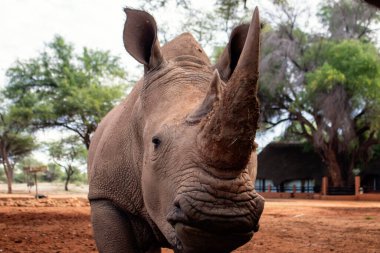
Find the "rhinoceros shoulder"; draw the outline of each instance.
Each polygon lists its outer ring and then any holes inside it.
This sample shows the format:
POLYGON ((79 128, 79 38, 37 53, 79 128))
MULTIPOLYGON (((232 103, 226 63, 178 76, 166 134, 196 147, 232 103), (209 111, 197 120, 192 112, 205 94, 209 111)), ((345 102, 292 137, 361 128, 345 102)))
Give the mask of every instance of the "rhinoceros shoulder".
POLYGON ((139 117, 139 112, 137 108, 136 103, 139 97, 139 91, 141 90, 142 82, 138 82, 133 89, 127 98, 114 108, 103 118, 91 140, 88 159, 89 199, 92 200, 105 199, 110 200, 117 206, 123 210, 135 215, 138 214, 144 216, 145 212, 143 205, 140 181, 140 174, 139 167, 136 163, 141 163, 139 146, 136 147, 135 138, 133 129, 136 125, 135 117, 139 117), (136 149, 131 148, 133 145, 136 149))

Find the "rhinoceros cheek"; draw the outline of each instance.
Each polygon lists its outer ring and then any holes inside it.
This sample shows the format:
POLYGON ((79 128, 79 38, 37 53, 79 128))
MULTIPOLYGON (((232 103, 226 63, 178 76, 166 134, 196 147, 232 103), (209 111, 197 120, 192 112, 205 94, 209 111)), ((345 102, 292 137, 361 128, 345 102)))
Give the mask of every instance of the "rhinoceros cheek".
POLYGON ((165 188, 168 184, 159 180, 152 175, 153 174, 143 173, 142 178, 144 204, 150 219, 151 219, 166 239, 171 245, 175 245, 176 239, 174 228, 168 223, 166 217, 169 210, 166 210, 171 202, 171 198, 170 189, 165 188))

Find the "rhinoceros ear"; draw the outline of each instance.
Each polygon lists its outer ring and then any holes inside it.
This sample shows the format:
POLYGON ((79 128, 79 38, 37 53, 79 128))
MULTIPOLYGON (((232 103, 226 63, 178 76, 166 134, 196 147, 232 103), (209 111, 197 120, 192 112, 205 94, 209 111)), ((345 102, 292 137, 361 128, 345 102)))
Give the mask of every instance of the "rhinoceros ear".
POLYGON ((229 42, 223 52, 215 66, 215 67, 219 72, 222 80, 226 82, 228 81, 234 71, 244 46, 249 28, 249 24, 242 24, 233 29, 231 33, 229 42))
POLYGON ((123 37, 124 45, 129 54, 135 58, 140 63, 144 64, 145 71, 148 71, 157 67, 164 61, 160 48, 159 42, 157 38, 157 28, 155 20, 151 15, 144 11, 137 10, 126 8, 124 10, 127 16, 127 19, 124 26, 123 37))
POLYGON ((191 124, 194 124, 200 122, 202 118, 208 114, 213 108, 213 106, 215 102, 220 100, 221 99, 222 89, 222 85, 223 85, 219 75, 218 70, 214 70, 213 77, 210 84, 208 91, 203 101, 198 108, 187 117, 186 121, 191 124))

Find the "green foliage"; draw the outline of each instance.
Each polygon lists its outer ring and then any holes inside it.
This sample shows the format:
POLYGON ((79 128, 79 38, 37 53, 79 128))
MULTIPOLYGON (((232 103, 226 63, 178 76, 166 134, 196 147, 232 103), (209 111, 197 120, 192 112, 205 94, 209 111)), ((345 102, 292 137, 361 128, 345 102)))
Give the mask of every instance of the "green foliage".
POLYGON ((332 67, 344 75, 345 79, 345 86, 352 96, 372 97, 377 92, 373 92, 379 89, 380 73, 380 58, 377 50, 373 45, 356 40, 346 40, 332 46, 327 55, 326 60, 332 67))
POLYGON ((2 164, 0 164, 0 182, 6 182, 6 177, 4 173, 4 169, 2 164))
POLYGON ((336 84, 340 84, 345 83, 346 79, 345 75, 327 63, 324 64, 324 65, 313 72, 309 73, 308 74, 309 84, 308 89, 309 87, 309 92, 312 93, 321 90, 326 92, 330 92, 336 84))
POLYGON ((119 62, 119 58, 113 56, 107 51, 100 51, 84 48, 81 55, 75 55, 73 46, 65 42, 62 37, 57 36, 38 57, 24 61, 19 61, 7 71, 9 81, 4 94, 16 105, 15 114, 22 118, 31 120, 35 129, 50 127, 62 127, 79 135, 88 148, 90 141, 90 134, 94 132, 100 120, 114 105, 122 97, 125 86, 125 73, 119 62))
POLYGON ((216 8, 215 12, 219 18, 220 18, 225 21, 225 26, 224 30, 227 31, 229 30, 230 22, 239 18, 239 6, 240 0, 217 0, 215 4, 216 8))
POLYGON ((363 107, 367 107, 367 117, 370 117, 373 127, 378 128, 380 124, 379 122, 380 104, 380 58, 376 48, 371 44, 355 40, 343 40, 345 41, 334 43, 329 42, 329 48, 324 56, 325 63, 314 71, 307 73, 308 99, 313 100, 322 93, 330 92, 338 85, 342 85, 349 97, 351 107, 359 109, 363 107))
POLYGON ((374 146, 373 151, 373 158, 378 159, 380 159, 380 144, 378 144, 374 146))
POLYGON ((14 178, 14 170, 15 166, 19 160, 30 153, 36 146, 34 139, 26 130, 27 123, 27 119, 23 119, 19 117, 14 113, 17 107, 13 106, 10 106, 3 101, 0 108, 0 163, 2 164, 2 168, 6 177, 8 186, 8 193, 12 193, 12 185, 14 178))
POLYGON ((29 167, 44 166, 45 164, 38 160, 34 157, 30 156, 26 156, 21 160, 17 166, 18 169, 22 170, 24 166, 25 167, 29 167))
MULTIPOLYGON (((25 167, 34 167, 45 166, 45 164, 34 157, 30 155, 29 155, 20 160, 20 162, 16 165, 15 169, 14 180, 17 183, 27 183, 28 177, 27 173, 24 170, 25 167)), ((39 172, 41 173, 37 173, 38 182, 46 181, 44 179, 44 172, 39 172)), ((34 180, 34 176, 35 175, 31 174, 29 176, 29 180, 34 180)))
POLYGON ((65 177, 65 173, 64 172, 59 165, 58 165, 54 163, 49 163, 48 165, 48 169, 43 175, 42 181, 50 182, 57 181, 63 181, 65 177))
MULTIPOLYGON (((171 29, 173 25, 171 20, 165 23, 161 23, 158 30, 160 39, 168 40, 172 35, 176 35, 180 32, 187 31, 191 33, 207 52, 212 52, 214 47, 224 46, 227 42, 228 37, 232 28, 241 23, 246 22, 251 18, 252 10, 246 8, 247 0, 216 0, 212 1, 214 8, 211 10, 195 8, 191 1, 185 0, 159 0, 157 1, 143 1, 141 8, 149 11, 154 15, 158 8, 164 9, 170 6, 176 6, 177 11, 180 13, 184 13, 186 17, 180 21, 180 31, 175 32, 171 29), (222 34, 223 39, 220 38, 222 34)), ((157 21, 161 21, 159 18, 157 21)))
POLYGON ((288 4, 287 0, 273 0, 273 3, 276 5, 288 5, 288 4))
POLYGON ((83 165, 86 161, 87 154, 87 150, 80 144, 80 140, 78 136, 74 135, 63 139, 59 141, 51 142, 47 144, 48 148, 48 151, 54 162, 54 163, 63 168, 66 174, 65 185, 65 190, 68 190, 68 183, 75 181, 86 182, 86 176, 79 171, 79 166, 83 165))
POLYGON ((36 146, 33 136, 32 136, 27 132, 25 127, 26 121, 19 118, 14 112, 15 106, 10 109, 3 104, 4 106, 2 111, 0 108, 0 162, 5 163, 9 162, 12 166, 18 161, 31 152, 36 146))
POLYGON ((14 162, 16 162, 24 156, 28 154, 37 147, 36 146, 33 136, 27 133, 15 132, 8 132, 4 133, 4 131, 1 137, 0 135, 1 141, 2 142, 3 142, 8 153, 9 158, 14 162))
POLYGON ((49 155, 53 158, 54 162, 64 168, 68 167, 76 162, 82 163, 82 164, 86 162, 87 150, 80 144, 80 140, 78 136, 72 135, 61 140, 53 142, 47 143, 49 155))
POLYGON ((87 178, 87 174, 86 172, 82 172, 82 171, 76 168, 73 170, 75 170, 73 175, 71 179, 70 180, 71 182, 76 183, 80 185, 81 184, 86 184, 88 183, 87 178))
POLYGON ((17 171, 14 176, 13 181, 15 183, 26 183, 26 175, 24 173, 17 171))
POLYGON ((369 6, 362 1, 344 0, 337 1, 323 1, 319 11, 318 16, 323 24, 328 28, 331 38, 336 39, 359 39, 367 41, 371 40, 373 36, 373 31, 372 29, 373 25, 378 24, 380 20, 380 13, 376 9, 369 6))
POLYGON ((303 30, 298 25, 297 19, 300 15, 295 6, 290 6, 287 1, 275 1, 286 18, 283 22, 263 31, 262 56, 260 75, 260 101, 261 99, 263 125, 268 129, 286 121, 287 127, 283 138, 292 141, 307 141, 317 150, 329 169, 340 170, 329 175, 342 175, 332 179, 333 185, 338 186, 349 182, 352 169, 357 165, 366 163, 372 156, 372 149, 380 140, 380 62, 379 51, 371 41, 374 36, 372 26, 379 23, 379 13, 359 1, 336 0, 323 2, 319 15, 326 29, 326 33, 314 34, 303 30))
POLYGON ((214 32, 211 31, 217 31, 217 25, 215 21, 215 17, 212 13, 201 11, 194 11, 188 10, 192 13, 183 25, 182 29, 190 32, 196 38, 199 43, 206 45, 214 40, 215 36, 216 36, 214 32))
MULTIPOLYGON (((157 0, 155 1, 147 1, 140 6, 144 9, 146 8, 151 9, 163 8, 167 5, 169 1, 167 0, 157 0)), ((180 6, 186 9, 189 9, 191 5, 191 1, 187 0, 175 0, 175 3, 178 8, 180 6)))

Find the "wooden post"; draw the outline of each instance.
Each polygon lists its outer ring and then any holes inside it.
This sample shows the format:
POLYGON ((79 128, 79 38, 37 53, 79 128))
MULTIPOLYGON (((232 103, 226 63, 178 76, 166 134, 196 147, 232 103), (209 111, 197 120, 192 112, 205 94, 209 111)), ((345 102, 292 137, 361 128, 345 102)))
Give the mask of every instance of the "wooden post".
POLYGON ((321 191, 321 195, 327 195, 328 183, 328 179, 325 175, 323 178, 322 176, 322 184, 321 191))
POLYGON ((355 176, 355 196, 358 196, 360 193, 360 176, 355 176))
POLYGON ((301 192, 304 193, 305 191, 305 179, 302 179, 301 182, 301 192))
POLYGON ((38 199, 38 192, 37 177, 37 172, 34 172, 34 176, 36 189, 36 193, 35 198, 38 199))
MULTIPOLYGON (((38 199, 39 197, 38 191, 37 174, 38 172, 42 172, 47 170, 47 166, 33 166, 35 167, 28 166, 23 168, 24 172, 29 174, 31 179, 32 177, 31 173, 32 174, 34 174, 34 180, 35 184, 36 192, 35 198, 38 199)), ((30 190, 32 186, 30 186, 29 191, 30 193, 30 190)))
POLYGON ((262 181, 263 185, 262 183, 262 191, 265 192, 266 188, 266 181, 264 178, 262 181))

